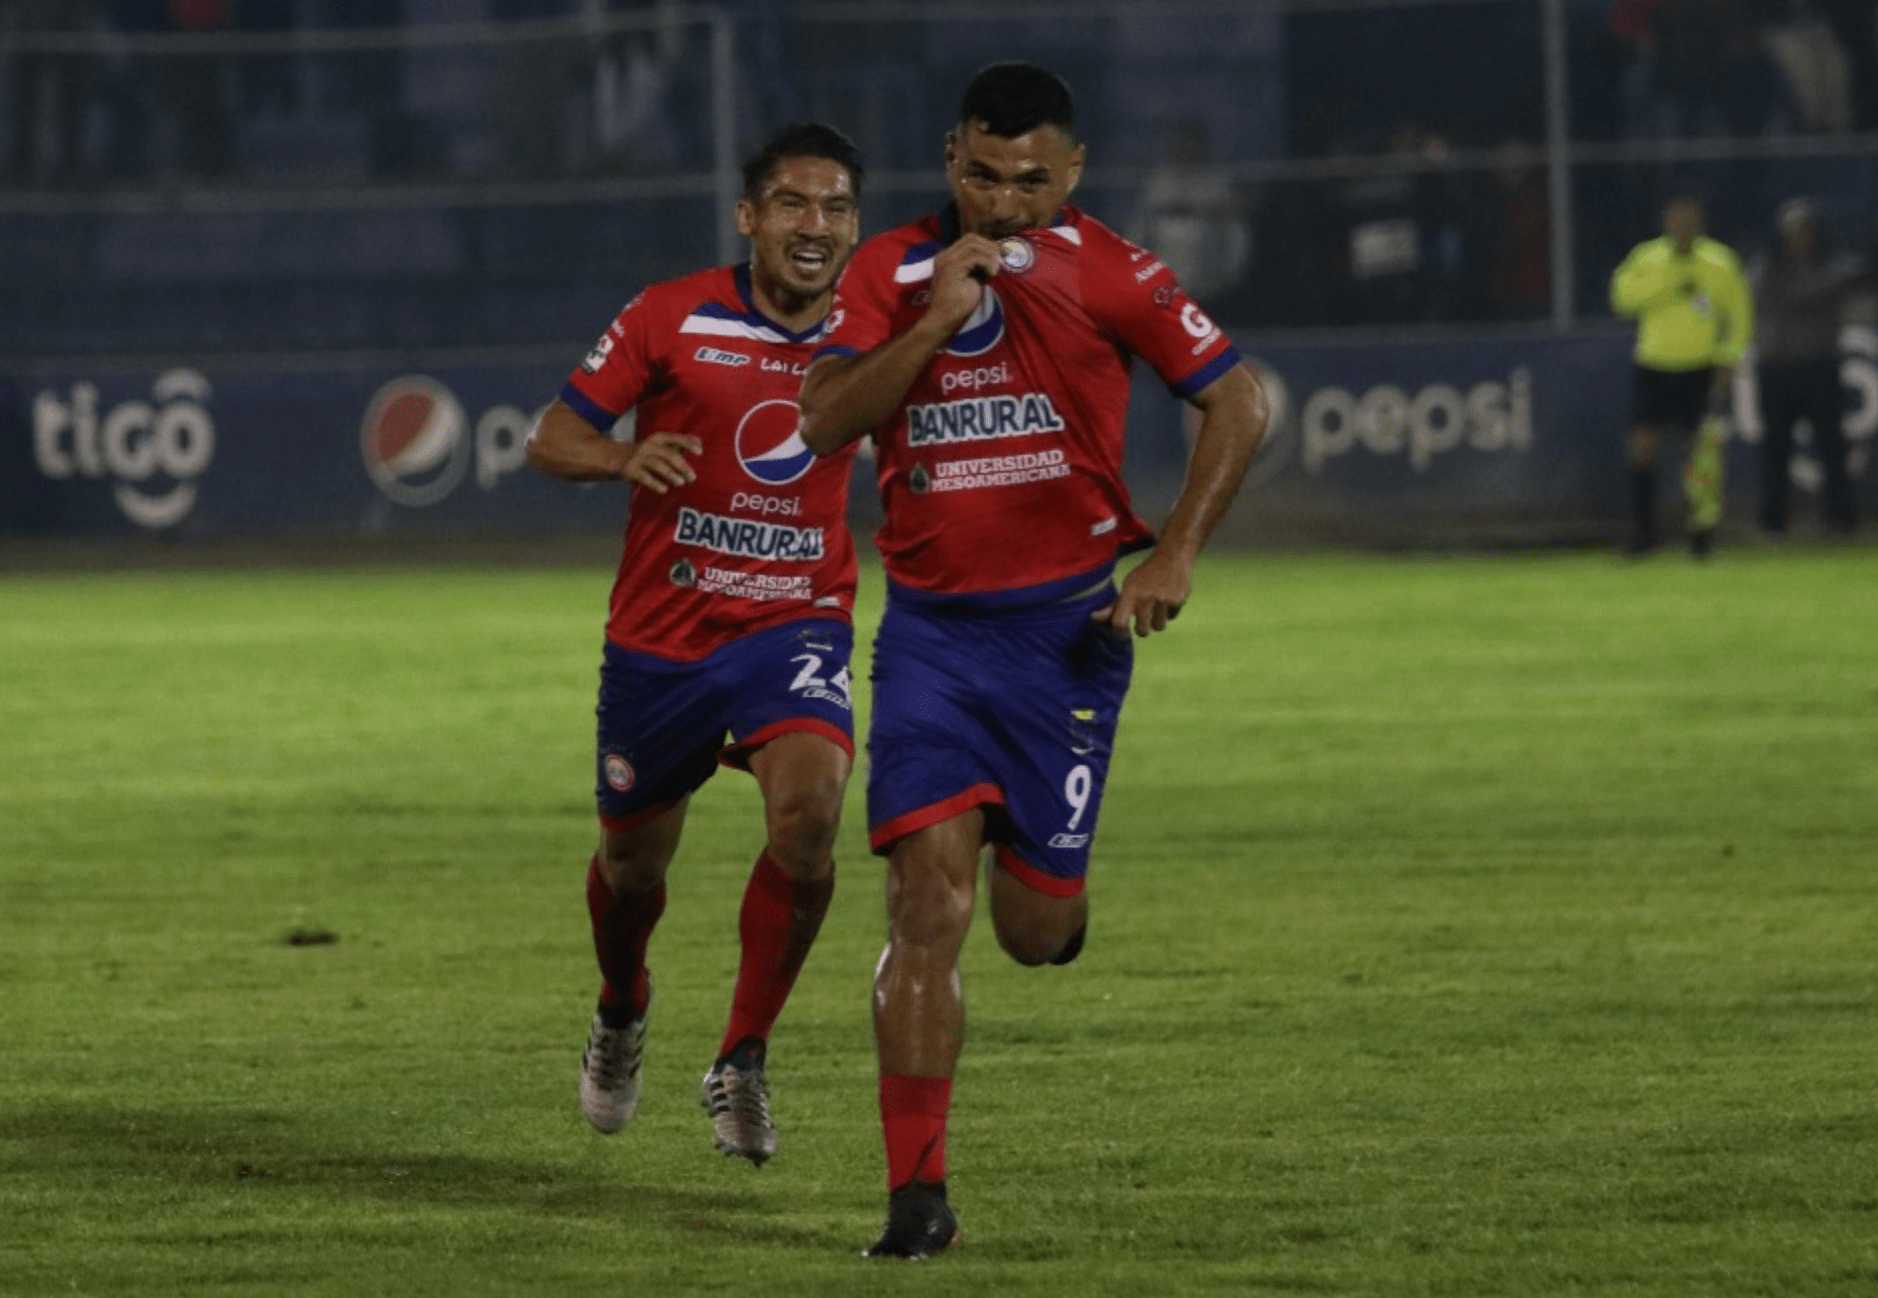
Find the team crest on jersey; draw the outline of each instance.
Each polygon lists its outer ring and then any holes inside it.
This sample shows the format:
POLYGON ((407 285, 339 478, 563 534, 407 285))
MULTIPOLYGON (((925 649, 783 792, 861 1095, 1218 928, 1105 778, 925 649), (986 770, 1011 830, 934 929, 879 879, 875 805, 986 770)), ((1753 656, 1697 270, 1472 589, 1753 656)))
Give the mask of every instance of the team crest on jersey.
POLYGON ((628 760, 617 753, 608 752, 605 756, 603 764, 605 778, 609 787, 616 792, 625 793, 631 790, 636 783, 636 772, 628 760))
POLYGON ((955 334, 945 350, 946 354, 963 357, 974 357, 990 352, 1003 338, 1005 327, 1005 316, 999 296, 987 285, 973 313, 955 334))
POLYGON ((909 473, 908 478, 909 490, 915 495, 924 495, 930 490, 931 482, 930 474, 923 463, 915 463, 909 473))
POLYGON ((1027 240, 1019 236, 1010 236, 999 243, 999 261, 1004 270, 1014 274, 1023 274, 1029 271, 1035 263, 1036 253, 1034 246, 1027 240))
POLYGON ((796 481, 804 475, 815 460, 814 454, 803 441, 800 434, 800 411, 795 402, 785 399, 774 399, 753 407, 740 422, 735 437, 735 448, 740 464, 750 477, 769 486, 777 486, 796 481))
POLYGON ((697 576, 695 568, 687 558, 680 558, 672 567, 669 572, 669 578, 673 584, 688 589, 697 586, 697 576))

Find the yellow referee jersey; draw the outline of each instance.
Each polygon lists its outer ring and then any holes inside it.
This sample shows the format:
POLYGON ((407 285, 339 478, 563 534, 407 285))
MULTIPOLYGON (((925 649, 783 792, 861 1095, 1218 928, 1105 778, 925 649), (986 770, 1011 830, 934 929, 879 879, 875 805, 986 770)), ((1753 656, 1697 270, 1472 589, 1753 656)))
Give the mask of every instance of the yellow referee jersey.
POLYGON ((1667 235, 1638 244, 1613 274, 1610 289, 1611 308, 1619 315, 1638 319, 1639 329, 1634 354, 1637 364, 1655 370, 1680 371, 1738 364, 1750 341, 1753 323, 1752 299, 1736 255, 1727 245, 1705 236, 1696 239, 1689 253, 1681 253, 1667 235))

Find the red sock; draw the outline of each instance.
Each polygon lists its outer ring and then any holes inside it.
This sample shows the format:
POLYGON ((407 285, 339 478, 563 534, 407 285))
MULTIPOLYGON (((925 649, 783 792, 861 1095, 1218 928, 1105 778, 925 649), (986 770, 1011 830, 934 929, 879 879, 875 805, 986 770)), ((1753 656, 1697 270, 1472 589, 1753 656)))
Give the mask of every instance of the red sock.
POLYGON ((946 1179, 945 1140, 952 1086, 951 1078, 932 1078, 883 1073, 879 1077, 879 1101, 888 1162, 889 1189, 898 1189, 915 1180, 932 1184, 946 1179))
POLYGON ((748 1037, 766 1041, 790 993, 825 916, 834 888, 833 875, 813 883, 798 883, 775 862, 766 850, 756 861, 743 897, 740 914, 741 957, 730 1015, 719 1054, 721 1059, 748 1037))
POLYGON ((614 893, 601 876, 597 856, 591 861, 585 888, 596 954, 603 978, 599 1000, 602 1010, 620 1010, 632 1015, 643 1013, 649 1001, 650 991, 645 966, 646 944, 666 905, 666 889, 663 883, 646 891, 614 893))

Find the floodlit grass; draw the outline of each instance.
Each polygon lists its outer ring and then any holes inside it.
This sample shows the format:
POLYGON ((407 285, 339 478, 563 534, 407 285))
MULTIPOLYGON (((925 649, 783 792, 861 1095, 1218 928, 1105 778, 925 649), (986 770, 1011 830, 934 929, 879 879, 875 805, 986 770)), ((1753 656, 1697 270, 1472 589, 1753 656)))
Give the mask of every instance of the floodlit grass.
MULTIPOLYGON (((741 885, 758 845, 752 782, 723 774, 699 796, 652 958, 661 983, 640 1119, 616 1139, 587 1131, 572 1094, 595 979, 580 886, 591 837, 590 710, 607 573, 590 570, 255 571, 16 576, 0 580, 0 1294, 822 1294, 1869 1295, 1878 1285, 1878 1107, 1872 1102, 1878 951, 1878 551, 1843 548, 1624 565, 1606 557, 1211 556, 1177 629, 1143 646, 1098 844, 1090 950, 1066 970, 1018 970, 978 925, 963 961, 971 1016, 950 1149, 965 1246, 919 1266, 861 1262, 885 1201, 866 1001, 883 912, 855 782, 834 910, 773 1043, 780 1156, 760 1172, 715 1154, 695 1091, 727 1010, 741 885)), ((878 614, 879 573, 864 579, 863 634, 878 614)))

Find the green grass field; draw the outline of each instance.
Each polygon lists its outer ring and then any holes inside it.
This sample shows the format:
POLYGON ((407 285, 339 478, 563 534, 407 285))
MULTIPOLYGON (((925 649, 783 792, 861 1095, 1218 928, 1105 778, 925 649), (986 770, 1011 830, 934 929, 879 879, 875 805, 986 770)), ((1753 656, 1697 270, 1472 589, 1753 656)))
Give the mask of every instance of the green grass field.
MULTIPOLYGON (((726 773, 700 793, 651 957, 661 986, 640 1118, 616 1139, 586 1129, 573 1094, 595 979, 580 885, 591 838, 591 696, 608 573, 597 569, 262 570, 11 576, 0 580, 0 1294, 769 1294, 1871 1295, 1878 1272, 1878 550, 1840 548, 1629 564, 1587 554, 1489 557, 1211 556, 1178 628, 1143 647, 1097 847, 1090 950, 1066 970, 1019 970, 979 923, 963 959, 971 1021, 951 1132, 952 1191, 967 1242, 922 1265, 862 1262, 885 1202, 867 996, 884 924, 856 780, 832 915, 772 1044, 780 1155, 760 1172, 716 1154, 695 1095, 729 1002, 738 894, 757 845, 754 787, 726 773)), ((864 573, 863 632, 878 616, 878 571, 864 573)))

